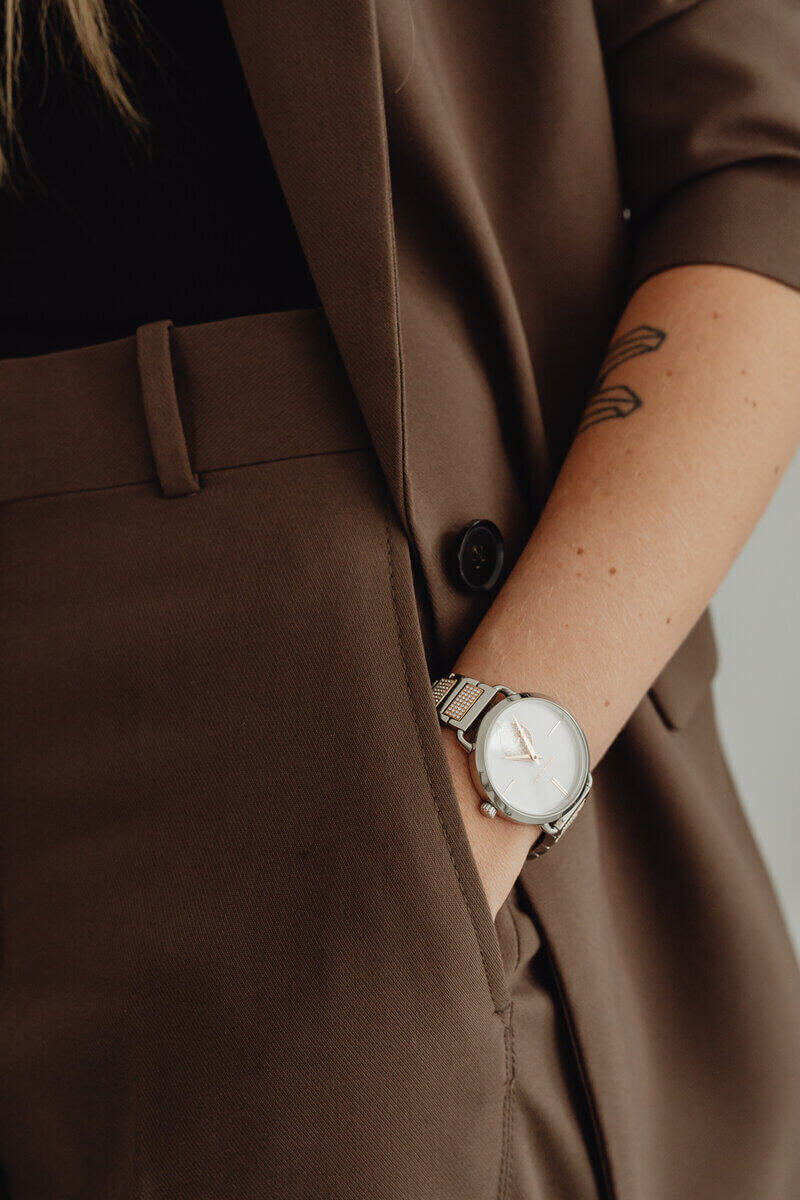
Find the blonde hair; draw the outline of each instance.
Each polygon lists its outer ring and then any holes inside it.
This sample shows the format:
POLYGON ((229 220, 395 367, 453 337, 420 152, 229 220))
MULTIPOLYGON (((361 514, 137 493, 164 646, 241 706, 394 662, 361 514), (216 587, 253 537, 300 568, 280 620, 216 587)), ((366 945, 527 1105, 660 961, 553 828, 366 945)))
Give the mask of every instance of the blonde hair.
MULTIPOLYGON (((51 10, 53 6, 61 10, 62 24, 66 23, 86 63, 112 106, 132 130, 141 130, 148 124, 131 97, 130 83, 118 60, 114 45, 114 37, 104 0, 41 0, 38 16, 38 32, 45 46, 52 27, 55 23, 51 10)), ((2 120, 4 145, 0 145, 0 180, 7 175, 9 167, 7 149, 18 136, 16 124, 16 97, 19 84, 23 42, 23 0, 4 0, 5 24, 2 51, 2 87, 0 91, 0 116, 2 120)), ((64 31, 58 28, 55 32, 57 50, 63 59, 64 45, 64 31)), ((134 0, 128 0, 135 25, 139 25, 139 14, 134 0)))

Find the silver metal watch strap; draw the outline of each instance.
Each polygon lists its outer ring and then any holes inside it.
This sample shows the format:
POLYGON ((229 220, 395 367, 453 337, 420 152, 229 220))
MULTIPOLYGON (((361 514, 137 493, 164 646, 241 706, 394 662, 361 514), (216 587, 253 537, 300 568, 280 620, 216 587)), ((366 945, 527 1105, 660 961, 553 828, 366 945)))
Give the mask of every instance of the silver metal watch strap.
POLYGON ((439 679, 432 685, 433 696, 440 722, 463 733, 467 731, 491 704, 499 691, 510 694, 510 689, 486 684, 470 677, 452 673, 439 679))
MULTIPOLYGON (((489 685, 470 677, 451 672, 432 683, 433 698, 440 722, 456 730, 458 739, 468 754, 473 748, 466 736, 467 732, 483 714, 499 693, 509 696, 519 694, 505 685, 489 685)), ((539 835, 527 855, 526 860, 541 857, 556 843, 578 814, 591 787, 591 774, 583 793, 565 813, 555 821, 543 824, 539 835)))
POLYGON ((574 804, 557 821, 543 824, 540 834, 526 856, 526 860, 540 857, 554 846, 579 813, 591 787, 591 774, 584 792, 574 804))

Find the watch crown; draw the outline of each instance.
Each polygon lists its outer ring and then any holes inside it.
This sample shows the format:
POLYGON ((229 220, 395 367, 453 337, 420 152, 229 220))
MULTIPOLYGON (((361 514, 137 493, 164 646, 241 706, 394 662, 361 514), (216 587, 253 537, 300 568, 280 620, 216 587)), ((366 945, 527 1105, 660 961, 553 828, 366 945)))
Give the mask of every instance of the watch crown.
POLYGON ((488 817, 493 818, 497 815, 497 810, 495 806, 488 801, 483 801, 480 806, 480 811, 488 817))

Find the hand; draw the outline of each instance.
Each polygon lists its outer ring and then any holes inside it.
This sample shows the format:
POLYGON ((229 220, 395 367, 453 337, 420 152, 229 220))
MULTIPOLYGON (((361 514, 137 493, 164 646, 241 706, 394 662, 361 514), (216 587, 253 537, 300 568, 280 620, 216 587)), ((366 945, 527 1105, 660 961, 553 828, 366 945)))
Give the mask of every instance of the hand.
POLYGON ((525 862, 528 851, 540 833, 540 826, 514 822, 500 814, 492 820, 480 812, 480 797, 473 782, 469 767, 468 756, 459 744, 452 730, 442 728, 441 732, 445 752, 449 762, 454 786, 469 840, 493 920, 508 896, 525 862))

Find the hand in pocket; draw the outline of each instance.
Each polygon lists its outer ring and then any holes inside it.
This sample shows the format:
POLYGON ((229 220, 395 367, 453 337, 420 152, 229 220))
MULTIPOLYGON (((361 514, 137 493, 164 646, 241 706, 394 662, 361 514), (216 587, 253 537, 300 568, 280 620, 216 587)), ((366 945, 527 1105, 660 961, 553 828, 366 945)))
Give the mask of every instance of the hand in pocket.
POLYGON ((494 919, 508 896, 526 860, 527 853, 540 832, 540 826, 519 824, 500 814, 491 820, 480 811, 481 798, 472 779, 467 755, 458 743, 454 731, 442 727, 441 735, 462 817, 492 918, 494 919))

